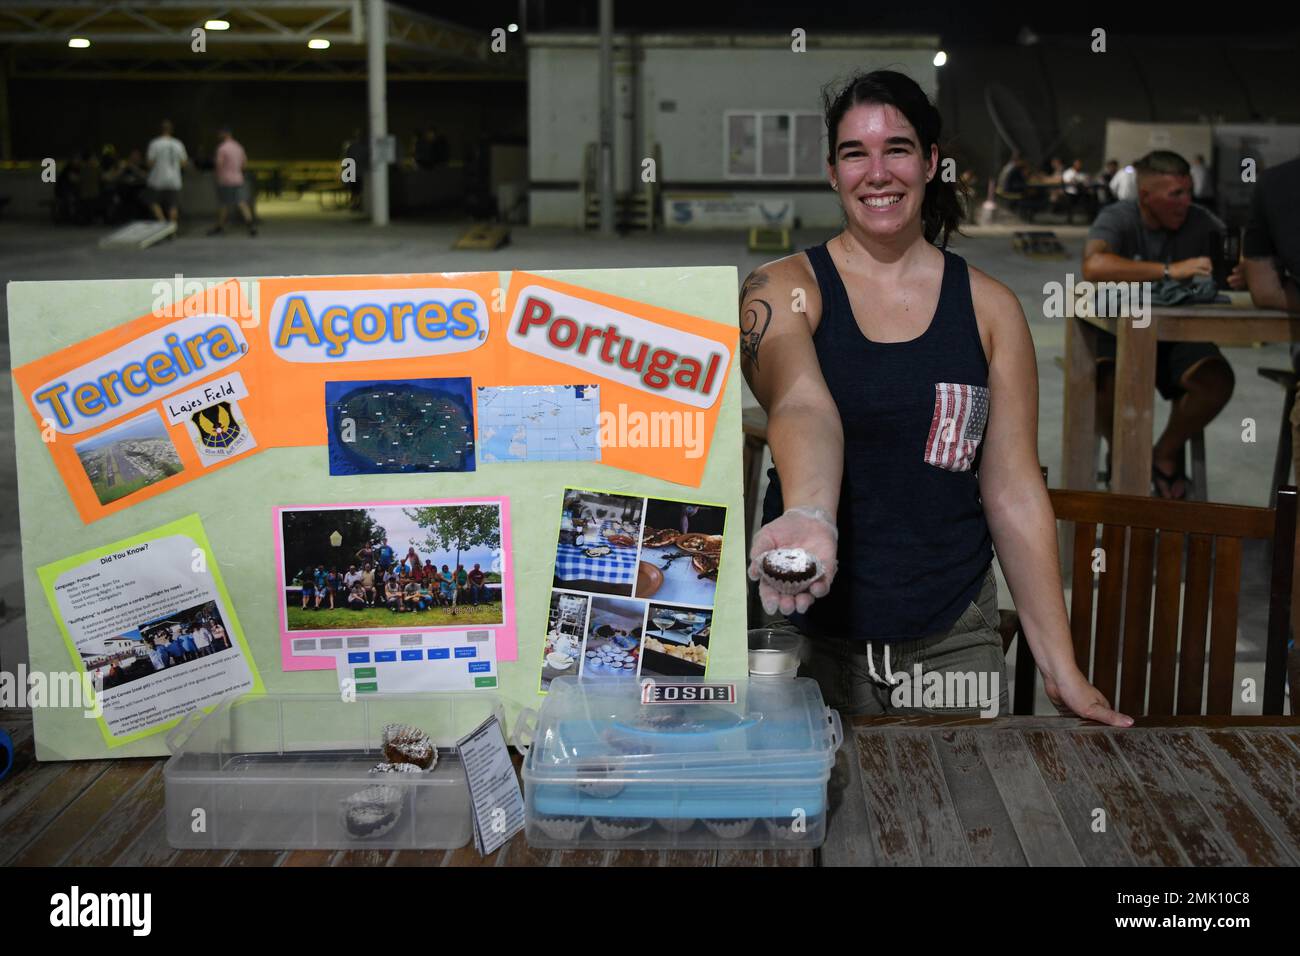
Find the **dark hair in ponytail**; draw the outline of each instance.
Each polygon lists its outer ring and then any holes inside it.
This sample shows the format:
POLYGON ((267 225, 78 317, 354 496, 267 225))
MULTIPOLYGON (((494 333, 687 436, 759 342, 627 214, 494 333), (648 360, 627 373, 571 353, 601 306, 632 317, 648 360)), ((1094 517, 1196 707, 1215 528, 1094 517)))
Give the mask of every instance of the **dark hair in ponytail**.
MULTIPOLYGON (((890 69, 856 73, 843 85, 836 89, 834 84, 824 87, 822 94, 829 152, 827 159, 832 166, 836 162, 838 129, 841 121, 850 108, 865 103, 889 105, 899 110, 916 130, 927 162, 931 146, 939 143, 942 122, 940 113, 917 83, 905 74, 890 69)), ((951 233, 956 231, 964 214, 958 184, 944 181, 940 171, 926 185, 922 208, 923 233, 927 241, 946 247, 951 233)), ((941 167, 944 158, 942 145, 938 159, 941 167)))

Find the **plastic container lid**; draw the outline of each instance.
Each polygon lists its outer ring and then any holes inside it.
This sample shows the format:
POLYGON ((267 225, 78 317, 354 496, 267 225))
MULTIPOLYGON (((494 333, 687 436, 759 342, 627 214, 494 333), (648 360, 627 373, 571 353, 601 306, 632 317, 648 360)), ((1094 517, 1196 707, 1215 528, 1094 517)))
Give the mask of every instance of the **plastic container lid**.
POLYGON ((732 784, 738 781, 825 779, 842 738, 838 715, 825 706, 817 683, 812 679, 769 680, 684 678, 649 680, 582 680, 572 676, 555 679, 538 717, 536 732, 523 769, 525 779, 538 782, 637 781, 732 784))

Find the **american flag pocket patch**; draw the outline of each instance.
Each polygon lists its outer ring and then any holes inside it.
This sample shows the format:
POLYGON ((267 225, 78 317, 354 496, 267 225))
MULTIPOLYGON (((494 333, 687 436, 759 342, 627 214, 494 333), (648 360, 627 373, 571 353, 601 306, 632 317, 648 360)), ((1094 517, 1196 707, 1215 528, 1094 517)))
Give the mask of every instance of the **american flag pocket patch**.
POLYGON ((959 472, 970 470, 985 429, 988 414, 989 390, 985 387, 953 383, 936 383, 934 411, 925 450, 925 463, 951 471, 959 472))

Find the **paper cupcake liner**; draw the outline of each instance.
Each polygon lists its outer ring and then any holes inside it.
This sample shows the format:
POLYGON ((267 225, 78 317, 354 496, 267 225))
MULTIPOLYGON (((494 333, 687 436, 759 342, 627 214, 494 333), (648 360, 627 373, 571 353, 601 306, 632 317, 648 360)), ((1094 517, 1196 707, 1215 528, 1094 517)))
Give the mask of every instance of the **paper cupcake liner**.
POLYGON ((557 816, 555 817, 537 817, 536 823, 546 835, 553 839, 568 841, 576 840, 583 830, 587 822, 587 817, 567 817, 557 816))
POLYGON ((379 837, 394 829, 401 816, 401 793, 397 788, 386 786, 371 786, 340 800, 340 816, 342 825, 347 833, 357 839, 370 839, 379 837))
POLYGON ((655 821, 661 828, 670 833, 677 834, 683 833, 691 829, 697 821, 693 818, 659 818, 655 821))
POLYGON ((704 819, 702 823, 715 835, 724 839, 738 839, 749 833, 757 822, 753 817, 746 819, 704 819))
POLYGON ((807 839, 808 831, 796 832, 793 828, 793 821, 788 818, 768 818, 763 821, 768 831, 776 840, 784 842, 797 842, 807 839))
POLYGON ((422 768, 415 764, 411 763, 398 763, 384 762, 378 764, 370 769, 369 773, 374 774, 421 774, 425 772, 422 768))
POLYGON ((618 782, 596 782, 579 783, 576 789, 581 793, 592 798, 607 799, 616 796, 625 789, 625 785, 618 782))
POLYGON ((594 817, 591 821, 597 835, 606 840, 620 840, 645 831, 653 824, 651 820, 636 818, 606 818, 594 817))

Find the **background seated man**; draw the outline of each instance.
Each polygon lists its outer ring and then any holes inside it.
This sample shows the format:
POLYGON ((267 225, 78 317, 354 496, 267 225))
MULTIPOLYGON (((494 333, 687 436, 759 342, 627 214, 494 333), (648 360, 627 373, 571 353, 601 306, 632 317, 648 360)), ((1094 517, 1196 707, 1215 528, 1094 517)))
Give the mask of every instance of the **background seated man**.
MULTIPOLYGON (((1088 281, 1144 282, 1181 281, 1212 274, 1212 258, 1226 228, 1214 214, 1192 203, 1192 185, 1187 161, 1174 152, 1154 151, 1137 162, 1138 198, 1110 203, 1099 212, 1089 232, 1083 256, 1083 278, 1088 281)), ((1231 398, 1235 381, 1231 367, 1213 343, 1159 342, 1157 354, 1156 382, 1159 393, 1173 404, 1168 424, 1154 447, 1152 477, 1158 496, 1181 499, 1187 496, 1184 444, 1213 420, 1231 398)), ((1102 333, 1099 344, 1097 425, 1109 439, 1113 423, 1115 337, 1102 333)), ((1236 289, 1245 284, 1236 268, 1228 281, 1236 289)))
MULTIPOLYGON (((1300 159, 1294 159, 1263 172, 1253 192, 1250 212, 1243 239, 1244 272, 1253 303, 1256 307, 1286 309, 1300 313, 1300 220, 1300 159)), ((1293 342, 1293 361, 1300 344, 1293 342)))

